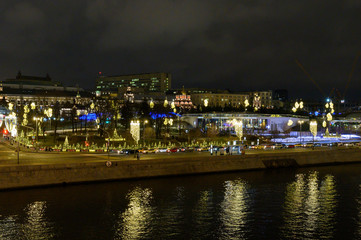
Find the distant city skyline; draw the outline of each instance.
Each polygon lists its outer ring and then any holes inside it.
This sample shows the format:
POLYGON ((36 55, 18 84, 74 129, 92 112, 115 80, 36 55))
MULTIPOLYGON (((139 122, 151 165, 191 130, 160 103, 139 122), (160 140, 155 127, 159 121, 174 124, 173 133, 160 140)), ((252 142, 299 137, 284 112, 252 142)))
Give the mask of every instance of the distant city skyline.
MULTIPOLYGON (((169 1, 165 0, 147 1, 142 0, 124 1, 92 1, 88 0, 53 2, 36 0, 29 2, 16 0, 1 2, 0 33, 1 38, 0 53, 0 79, 13 78, 19 70, 27 75, 44 76, 48 73, 54 80, 69 85, 78 85, 87 89, 95 87, 95 81, 99 71, 107 76, 153 72, 168 72, 172 74, 172 88, 193 87, 228 89, 239 91, 271 89, 288 89, 291 98, 323 98, 320 92, 296 63, 297 59, 327 95, 335 87, 343 95, 354 61, 360 50, 361 34, 359 30, 361 2, 356 0, 342 1, 301 1, 292 0, 280 3, 272 3, 261 0, 249 2, 240 2, 235 0, 217 1, 169 1)), ((361 59, 355 65, 352 78, 345 99, 358 99, 361 88, 361 59)))

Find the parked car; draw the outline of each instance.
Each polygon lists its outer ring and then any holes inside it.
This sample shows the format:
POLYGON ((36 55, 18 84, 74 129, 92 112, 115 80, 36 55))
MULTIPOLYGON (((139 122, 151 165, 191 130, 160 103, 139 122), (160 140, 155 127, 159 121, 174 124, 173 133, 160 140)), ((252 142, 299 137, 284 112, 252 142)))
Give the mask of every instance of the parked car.
POLYGON ((148 149, 147 152, 150 153, 155 153, 156 151, 156 149, 152 148, 150 149, 148 149))
POLYGON ((172 148, 171 147, 170 152, 175 153, 175 152, 179 152, 179 149, 177 148, 172 148))
POLYGON ((158 148, 157 150, 156 148, 156 153, 169 153, 170 151, 170 149, 166 148, 158 148))
POLYGON ((295 148, 295 145, 291 144, 287 146, 289 147, 287 148, 295 148))

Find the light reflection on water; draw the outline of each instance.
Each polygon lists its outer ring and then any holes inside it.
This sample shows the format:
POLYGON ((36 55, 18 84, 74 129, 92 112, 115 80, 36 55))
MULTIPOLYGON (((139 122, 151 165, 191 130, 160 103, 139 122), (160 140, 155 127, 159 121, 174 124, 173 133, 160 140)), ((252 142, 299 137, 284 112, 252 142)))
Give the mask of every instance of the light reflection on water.
POLYGON ((45 209, 46 211, 46 202, 40 202, 39 201, 28 204, 24 210, 25 214, 26 214, 25 221, 22 223, 19 216, 9 216, 1 219, 0 224, 0 239, 32 239, 36 240, 47 239, 53 239, 55 235, 53 225, 46 216, 45 209))
POLYGON ((151 205, 152 195, 152 191, 147 188, 143 189, 140 187, 135 187, 126 197, 129 201, 128 207, 125 210, 125 211, 119 214, 119 220, 116 228, 115 235, 114 239, 138 239, 142 236, 143 237, 149 233, 150 231, 149 227, 154 213, 154 209, 151 205))
POLYGON ((220 235, 220 239, 245 239, 246 235, 248 231, 247 224, 248 223, 247 218, 250 213, 249 198, 247 191, 247 185, 244 181, 240 180, 233 181, 226 181, 225 184, 224 199, 221 205, 221 210, 219 218, 221 222, 220 235))
POLYGON ((329 239, 333 237, 334 226, 336 223, 335 215, 337 204, 337 197, 334 177, 331 175, 327 175, 321 180, 319 179, 318 172, 312 172, 308 174, 300 174, 296 175, 296 180, 288 185, 286 188, 286 194, 284 202, 284 226, 281 227, 281 234, 288 239, 329 239))
POLYGON ((120 239, 255 239, 360 239, 361 231, 361 172, 353 166, 320 168, 274 171, 264 171, 244 173, 217 174, 171 178, 165 178, 83 185, 16 191, 0 192, 0 240, 25 239, 103 239, 107 240, 120 239))

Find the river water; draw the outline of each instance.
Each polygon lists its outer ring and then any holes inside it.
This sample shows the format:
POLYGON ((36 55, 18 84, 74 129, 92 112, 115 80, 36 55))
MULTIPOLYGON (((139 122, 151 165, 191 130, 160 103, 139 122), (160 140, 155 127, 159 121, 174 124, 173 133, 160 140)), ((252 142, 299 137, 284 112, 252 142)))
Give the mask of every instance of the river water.
POLYGON ((0 192, 0 239, 165 239, 361 239, 361 164, 293 169, 283 169, 260 171, 149 179, 43 188, 0 192))

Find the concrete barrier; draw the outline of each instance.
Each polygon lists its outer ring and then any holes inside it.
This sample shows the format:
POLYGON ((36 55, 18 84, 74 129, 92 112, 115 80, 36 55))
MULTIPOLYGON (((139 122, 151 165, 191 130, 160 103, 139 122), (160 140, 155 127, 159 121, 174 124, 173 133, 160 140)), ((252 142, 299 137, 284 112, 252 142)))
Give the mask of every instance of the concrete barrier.
POLYGON ((234 171, 254 170, 271 168, 290 167, 300 167, 318 165, 352 163, 361 162, 361 150, 357 148, 351 149, 335 149, 319 150, 304 152, 289 152, 275 153, 271 152, 262 154, 219 156, 213 156, 144 160, 113 161, 107 166, 106 161, 100 162, 69 164, 27 165, 6 166, 0 167, 0 189, 22 188, 49 185, 68 183, 75 183, 139 178, 193 174, 234 171))

